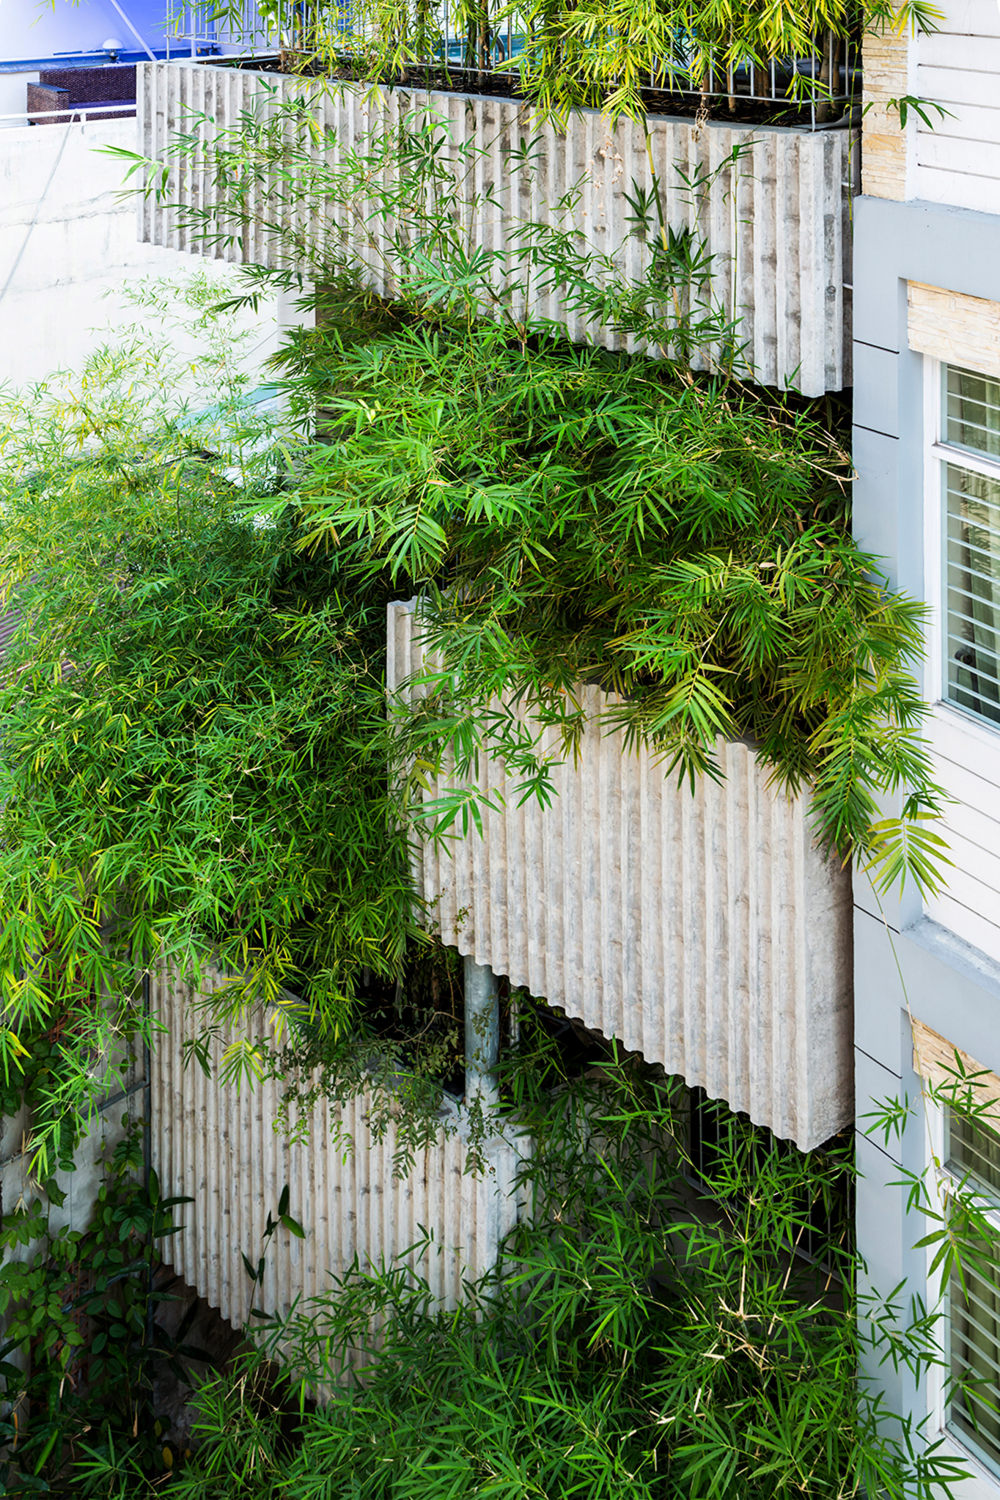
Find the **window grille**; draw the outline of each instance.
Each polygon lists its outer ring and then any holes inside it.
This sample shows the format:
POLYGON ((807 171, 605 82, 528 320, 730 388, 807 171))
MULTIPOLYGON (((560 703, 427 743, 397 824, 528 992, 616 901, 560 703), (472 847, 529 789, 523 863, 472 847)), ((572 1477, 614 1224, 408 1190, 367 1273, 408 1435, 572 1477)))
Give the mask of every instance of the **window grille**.
POLYGON ((955 461, 943 464, 946 520, 945 557, 945 696, 951 703, 1000 726, 1000 382, 962 369, 945 366, 943 440, 947 448, 955 450, 955 461))
POLYGON ((954 1271, 948 1293, 948 1366, 956 1389, 948 1404, 947 1425, 950 1431, 992 1470, 1000 1475, 1000 1133, 950 1106, 947 1110, 947 1169, 979 1196, 992 1225, 995 1210, 997 1214, 996 1235, 979 1251, 974 1264, 963 1264, 961 1276, 954 1271))

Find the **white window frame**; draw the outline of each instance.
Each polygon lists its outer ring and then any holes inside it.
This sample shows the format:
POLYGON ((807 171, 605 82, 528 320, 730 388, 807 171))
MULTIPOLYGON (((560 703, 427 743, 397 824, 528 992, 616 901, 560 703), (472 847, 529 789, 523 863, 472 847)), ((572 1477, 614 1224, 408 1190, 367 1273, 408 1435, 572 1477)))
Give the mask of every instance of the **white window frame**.
MULTIPOLYGON (((929 1371, 927 1379, 928 1404, 933 1430, 930 1436, 938 1438, 967 1464, 970 1480, 958 1492, 970 1500, 995 1500, 1000 1489, 1000 1460, 996 1471, 947 1425, 949 1416, 945 1398, 945 1375, 943 1369, 936 1366, 929 1371)), ((943 1184, 959 1181, 946 1165, 947 1122, 945 1104, 924 1098, 927 1125, 929 1154, 928 1169, 934 1180, 934 1207, 942 1214, 945 1210, 943 1184), (940 1163, 940 1173, 934 1164, 940 1163)), ((940 1271, 932 1273, 930 1267, 937 1246, 931 1245, 926 1250, 926 1279, 929 1308, 940 1299, 943 1308, 941 1354, 946 1362, 949 1357, 950 1332, 947 1308, 948 1286, 940 1271)), ((984 1200, 981 1205, 995 1224, 1000 1240, 1000 1205, 984 1200)))
MULTIPOLYGON (((946 802, 943 811, 945 839, 956 838, 959 850, 970 837, 969 812, 978 810, 1000 825, 1000 728, 945 700, 946 662, 944 657, 946 637, 944 571, 946 516, 944 464, 964 461, 965 453, 942 443, 944 362, 924 355, 923 412, 923 577, 917 588, 928 604, 922 686, 930 709, 922 727, 935 778, 957 799, 953 812, 946 802), (963 784, 960 790, 954 782, 959 767, 963 784)), ((995 919, 993 895, 1000 901, 1000 877, 993 866, 986 873, 974 849, 955 856, 955 869, 945 871, 945 885, 938 894, 925 894, 921 903, 923 913, 977 951, 994 967, 1000 984, 1000 925, 995 919)), ((983 846, 988 855, 1000 852, 992 843, 983 846)))
MULTIPOLYGON (((944 579, 947 516, 945 500, 945 469, 949 464, 1000 481, 1000 461, 988 461, 944 441, 945 416, 944 385, 947 362, 925 356, 924 407, 924 431, 926 435, 924 556, 925 595, 930 611, 926 635, 927 647, 925 694, 936 718, 967 735, 972 734, 984 755, 983 776, 1000 785, 1000 727, 946 699, 947 665, 945 657, 947 599, 944 579)), ((964 369, 968 367, 954 363, 953 368, 964 369)))

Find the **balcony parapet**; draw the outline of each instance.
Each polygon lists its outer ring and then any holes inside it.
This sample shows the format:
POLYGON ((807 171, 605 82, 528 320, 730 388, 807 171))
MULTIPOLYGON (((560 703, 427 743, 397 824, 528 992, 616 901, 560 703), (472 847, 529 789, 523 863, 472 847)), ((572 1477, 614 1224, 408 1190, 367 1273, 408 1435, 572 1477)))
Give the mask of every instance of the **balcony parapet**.
MULTIPOLYGON (((140 206, 140 240, 224 260, 289 269, 281 234, 267 222, 267 183, 256 188, 236 239, 206 238, 190 215, 211 210, 219 195, 204 159, 215 132, 235 130, 245 117, 266 121, 299 99, 317 125, 312 149, 334 161, 364 151, 419 110, 441 121, 453 146, 476 148, 475 191, 490 188, 490 201, 479 200, 476 211, 482 244, 500 247, 528 219, 566 229, 558 204, 569 191, 580 188, 571 226, 597 252, 615 256, 628 277, 639 276, 648 253, 634 226, 634 193, 652 188, 651 162, 662 188, 667 224, 692 231, 711 258, 712 296, 738 324, 748 368, 760 384, 793 384, 809 397, 850 385, 850 263, 851 131, 735 126, 651 115, 642 125, 624 118, 613 125, 593 110, 574 112, 563 130, 518 100, 400 87, 379 90, 214 64, 149 63, 139 68, 140 149, 145 157, 170 170, 171 180, 160 202, 150 197, 140 206), (203 147, 200 162, 182 164, 170 153, 173 141, 194 133, 203 147), (530 177, 508 166, 528 140, 534 142, 530 177)), ((583 325, 552 290, 533 295, 530 312, 564 326, 573 338, 592 337, 615 348, 623 342, 612 330, 583 325)), ((302 201, 295 212, 295 228, 307 238, 337 231, 330 205, 302 201)), ((358 238, 357 255, 376 291, 387 291, 385 267, 358 238)))
POLYGON ((169 1245, 171 1267, 235 1327, 247 1323, 254 1288, 242 1270, 240 1251, 256 1259, 266 1221, 287 1185, 292 1215, 302 1223, 303 1240, 284 1233, 268 1248, 257 1306, 285 1316, 294 1304, 331 1291, 331 1278, 344 1276, 356 1260, 362 1271, 398 1262, 423 1276, 437 1305, 453 1309, 463 1300, 467 1280, 476 1279, 494 1266, 502 1239, 513 1228, 521 1208, 516 1179, 524 1149, 511 1131, 494 1134, 480 1148, 488 1169, 477 1172, 455 1105, 449 1124, 416 1151, 411 1169, 401 1177, 394 1171, 401 1140, 394 1123, 380 1131, 371 1124, 371 1098, 364 1093, 341 1105, 321 1096, 294 1115, 294 1132, 281 1128, 283 1084, 270 1076, 239 1090, 219 1080, 225 1038, 214 1037, 209 1047, 210 1075, 190 1062, 186 1047, 202 1032, 204 1004, 226 981, 216 970, 208 969, 197 992, 173 970, 157 965, 150 974, 150 1010, 162 1028, 151 1054, 150 1159, 165 1193, 192 1198, 169 1245), (429 1251, 419 1249, 428 1232, 433 1237, 429 1251))
MULTIPOLYGON (((671 780, 649 750, 628 751, 621 733, 603 733, 596 720, 605 695, 584 686, 580 694, 588 719, 576 764, 564 763, 553 773, 557 794, 547 809, 533 798, 519 806, 501 765, 481 756, 479 789, 505 797, 503 810, 483 813, 483 833, 455 837, 445 848, 423 843, 415 857, 414 880, 445 942, 606 1035, 807 1150, 828 1139, 852 1119, 852 907, 850 873, 819 851, 810 833, 807 796, 787 797, 768 785, 768 770, 744 742, 719 746, 723 782, 700 777, 693 792, 671 780)), ((407 701, 407 679, 423 670, 424 655, 414 602, 389 605, 387 675, 390 694, 407 701)))

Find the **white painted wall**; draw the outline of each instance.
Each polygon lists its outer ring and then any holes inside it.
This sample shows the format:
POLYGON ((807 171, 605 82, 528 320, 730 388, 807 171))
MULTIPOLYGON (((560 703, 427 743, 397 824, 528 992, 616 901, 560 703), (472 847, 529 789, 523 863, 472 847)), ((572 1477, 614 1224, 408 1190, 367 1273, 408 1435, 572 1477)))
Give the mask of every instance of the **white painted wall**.
POLYGON ((911 90, 917 97, 937 102, 951 113, 942 118, 930 110, 931 127, 918 120, 915 125, 910 190, 907 196, 1000 214, 1000 7, 995 0, 937 0, 945 16, 939 31, 916 39, 912 51, 911 90))
POLYGON ((0 130, 27 123, 25 115, 27 86, 29 82, 39 82, 39 71, 37 70, 12 73, 0 73, 0 130))
POLYGON ((952 800, 944 808, 941 831, 948 844, 948 856, 952 862, 943 888, 925 901, 926 914, 994 961, 1000 961, 1000 733, 944 703, 937 703, 927 725, 926 738, 932 753, 934 777, 952 800))
MULTIPOLYGON (((187 277, 193 268, 189 255, 137 242, 135 198, 119 198, 125 170, 120 160, 102 153, 102 147, 136 148, 136 120, 125 119, 40 127, 21 127, 0 133, 0 381, 18 385, 44 378, 56 369, 78 369, 91 351, 104 343, 119 325, 135 323, 137 314, 122 295, 130 282, 143 277, 187 277)), ((279 323, 274 304, 262 303, 260 313, 247 322, 260 333, 253 359, 259 368, 277 342, 279 323)))

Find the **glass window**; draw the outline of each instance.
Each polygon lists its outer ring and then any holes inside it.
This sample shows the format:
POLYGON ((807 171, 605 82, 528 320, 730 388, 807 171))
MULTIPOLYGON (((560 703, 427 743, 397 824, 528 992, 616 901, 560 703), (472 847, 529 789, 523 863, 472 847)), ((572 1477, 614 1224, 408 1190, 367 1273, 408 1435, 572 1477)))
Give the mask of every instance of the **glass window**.
MULTIPOLYGON (((963 1265, 964 1279, 953 1273, 948 1295, 948 1362, 953 1379, 962 1383, 948 1404, 947 1427, 994 1471, 1000 1474, 1000 1221, 995 1238, 981 1252, 974 1266, 963 1265)), ((952 1107, 947 1114, 947 1166, 970 1187, 982 1188, 992 1220, 992 1204, 1000 1205, 1000 1133, 952 1107)))
POLYGON ((949 365, 945 370, 945 403, 944 441, 990 458, 1000 458, 1000 381, 949 365))
POLYGON ((948 1427, 995 1471, 1000 1473, 1000 1279, 1000 1238, 998 1234, 989 1275, 981 1274, 982 1265, 964 1270, 964 1289, 957 1274, 953 1276, 949 1302, 949 1362, 952 1376, 964 1382, 950 1403, 948 1427))
POLYGON ((945 693, 947 700, 989 722, 1000 725, 1000 461, 1000 382, 952 367, 945 367, 943 436, 945 443, 986 460, 973 469, 957 461, 944 463, 945 535, 944 543, 945 693))
POLYGON ((967 1178, 988 1197, 1000 1204, 1000 1133, 980 1119, 974 1119, 957 1108, 950 1108, 947 1113, 947 1168, 960 1179, 967 1178))

